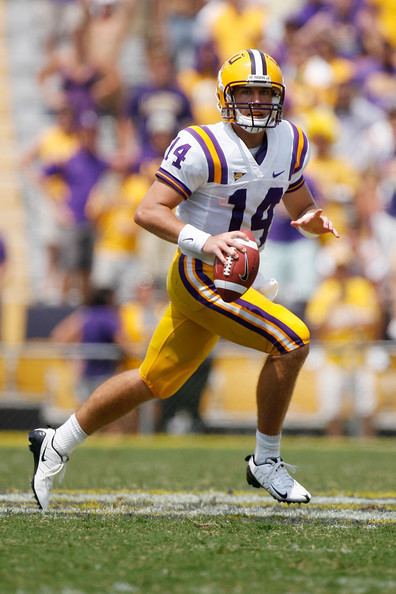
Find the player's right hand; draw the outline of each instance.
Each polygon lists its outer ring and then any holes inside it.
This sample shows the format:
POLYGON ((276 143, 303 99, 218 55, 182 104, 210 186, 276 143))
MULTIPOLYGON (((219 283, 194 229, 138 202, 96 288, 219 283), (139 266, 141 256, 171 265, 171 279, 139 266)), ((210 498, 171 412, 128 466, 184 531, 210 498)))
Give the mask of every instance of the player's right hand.
POLYGON ((208 238, 202 249, 203 253, 214 255, 225 265, 227 256, 230 256, 238 260, 238 252, 246 252, 245 248, 241 243, 236 240, 241 239, 248 239, 243 231, 230 231, 217 235, 213 235, 208 238))

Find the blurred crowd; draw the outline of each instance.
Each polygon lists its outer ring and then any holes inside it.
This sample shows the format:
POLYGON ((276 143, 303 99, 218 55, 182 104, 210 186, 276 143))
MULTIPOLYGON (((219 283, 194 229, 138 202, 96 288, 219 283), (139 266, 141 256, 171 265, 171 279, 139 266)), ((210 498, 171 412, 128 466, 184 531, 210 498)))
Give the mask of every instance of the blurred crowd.
MULTIPOLYGON (((262 260, 263 275, 277 278, 280 287, 278 300, 307 319, 316 338, 338 342, 396 339, 396 9, 394 0, 295 0, 283 3, 266 0, 89 0, 47 0, 51 23, 42 48, 42 64, 37 76, 44 109, 52 122, 23 154, 21 163, 24 174, 40 187, 46 199, 46 216, 41 235, 46 252, 45 286, 40 299, 55 303, 89 304, 93 291, 112 289, 117 306, 140 301, 148 285, 162 298, 167 267, 175 248, 139 229, 133 222, 134 210, 152 181, 165 151, 179 129, 191 123, 213 123, 219 119, 216 103, 216 74, 222 62, 240 48, 257 47, 272 55, 281 65, 286 85, 286 105, 284 117, 302 125, 310 140, 312 157, 305 176, 317 200, 333 220, 342 237, 339 241, 306 239, 292 229, 284 212, 277 213, 262 260), (129 39, 138 35, 143 45, 143 63, 125 52, 129 39)), ((152 328, 154 310, 150 304, 146 315, 139 314, 142 327, 152 328)))

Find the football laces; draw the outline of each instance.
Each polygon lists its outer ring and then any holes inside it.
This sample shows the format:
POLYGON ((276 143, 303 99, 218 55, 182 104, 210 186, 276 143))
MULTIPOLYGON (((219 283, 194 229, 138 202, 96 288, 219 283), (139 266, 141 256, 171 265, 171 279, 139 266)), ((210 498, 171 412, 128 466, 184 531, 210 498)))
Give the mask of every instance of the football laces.
POLYGON ((233 256, 230 255, 226 257, 226 262, 224 266, 224 276, 230 276, 231 273, 231 269, 233 261, 233 256))

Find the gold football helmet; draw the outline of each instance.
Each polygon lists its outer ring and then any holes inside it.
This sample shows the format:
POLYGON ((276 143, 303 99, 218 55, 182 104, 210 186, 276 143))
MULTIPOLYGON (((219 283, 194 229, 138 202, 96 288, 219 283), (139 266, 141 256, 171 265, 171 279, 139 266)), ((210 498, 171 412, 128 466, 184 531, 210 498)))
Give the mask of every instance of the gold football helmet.
POLYGON ((285 92, 285 87, 281 70, 278 64, 271 56, 257 49, 249 49, 239 51, 227 60, 220 69, 218 76, 217 90, 218 106, 223 120, 229 123, 235 123, 252 133, 256 133, 265 128, 275 127, 281 121, 285 92), (257 86, 272 89, 272 98, 271 103, 259 103, 255 102, 239 103, 235 101, 234 92, 236 87, 245 87, 248 86, 257 86), (265 117, 258 117, 253 113, 258 110, 264 110, 265 117), (241 114, 242 109, 247 115, 241 114))

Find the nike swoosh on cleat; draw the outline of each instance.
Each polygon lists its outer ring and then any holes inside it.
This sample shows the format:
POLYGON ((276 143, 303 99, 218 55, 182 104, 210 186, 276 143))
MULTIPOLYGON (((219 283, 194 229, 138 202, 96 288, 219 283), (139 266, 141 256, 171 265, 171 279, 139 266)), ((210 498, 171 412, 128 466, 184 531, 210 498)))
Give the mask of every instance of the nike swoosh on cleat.
POLYGON ((285 170, 283 170, 279 172, 273 172, 272 174, 273 178, 275 178, 279 176, 283 173, 284 173, 285 170))
POLYGON ((286 493, 282 493, 279 491, 273 486, 272 485, 272 489, 283 499, 286 499, 287 497, 287 491, 286 493))
POLYGON ((187 237, 189 238, 186 238, 182 241, 193 241, 193 237, 187 237))
POLYGON ((47 447, 48 446, 46 446, 41 456, 41 461, 44 462, 47 460, 44 455, 45 455, 45 454, 47 447))

